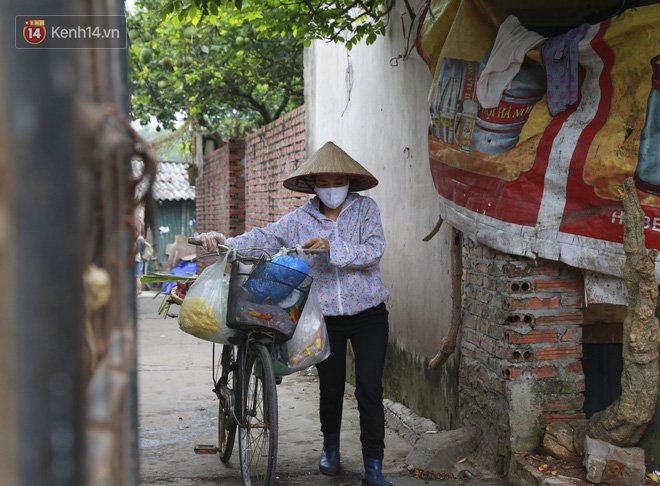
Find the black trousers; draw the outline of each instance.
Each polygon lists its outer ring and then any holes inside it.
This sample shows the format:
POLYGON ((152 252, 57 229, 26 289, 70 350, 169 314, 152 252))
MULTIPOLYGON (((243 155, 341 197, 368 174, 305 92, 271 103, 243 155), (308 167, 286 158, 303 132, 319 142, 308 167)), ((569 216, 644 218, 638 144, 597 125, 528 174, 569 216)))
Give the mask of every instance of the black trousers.
POLYGON ((352 316, 325 316, 330 345, 330 357, 317 365, 320 385, 320 412, 321 430, 324 434, 340 432, 346 376, 346 361, 347 343, 350 339, 355 358, 356 390, 360 423, 360 437, 363 453, 375 459, 383 459, 385 427, 382 380, 385 356, 388 340, 388 313, 384 303, 352 316))

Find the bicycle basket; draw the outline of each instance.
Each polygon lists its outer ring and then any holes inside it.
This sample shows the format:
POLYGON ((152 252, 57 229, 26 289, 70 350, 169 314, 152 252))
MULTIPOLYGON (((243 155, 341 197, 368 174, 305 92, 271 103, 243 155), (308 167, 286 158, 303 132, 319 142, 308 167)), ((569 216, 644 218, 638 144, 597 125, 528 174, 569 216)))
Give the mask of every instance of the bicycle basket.
POLYGON ((232 263, 231 276, 228 296, 227 327, 244 331, 260 331, 272 334, 276 343, 285 342, 292 337, 308 296, 313 280, 311 276, 291 268, 282 266, 267 260, 260 260, 253 262, 236 260, 232 263), (300 282, 295 285, 291 282, 300 282))

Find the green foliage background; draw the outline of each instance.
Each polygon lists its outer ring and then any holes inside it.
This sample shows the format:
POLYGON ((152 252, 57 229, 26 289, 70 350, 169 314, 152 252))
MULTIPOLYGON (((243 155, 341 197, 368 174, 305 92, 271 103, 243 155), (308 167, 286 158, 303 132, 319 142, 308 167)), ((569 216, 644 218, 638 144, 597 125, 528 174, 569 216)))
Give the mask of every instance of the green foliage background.
POLYGON ((128 16, 130 65, 129 72, 132 96, 131 118, 144 124, 156 119, 158 129, 174 129, 177 120, 184 122, 189 131, 204 130, 220 134, 223 138, 244 136, 246 132, 269 123, 289 111, 303 104, 303 47, 315 39, 325 39, 343 43, 350 49, 363 38, 368 45, 384 32, 392 0, 374 0, 370 2, 340 0, 332 2, 324 0, 236 0, 229 2, 218 0, 137 0, 134 9, 128 16))

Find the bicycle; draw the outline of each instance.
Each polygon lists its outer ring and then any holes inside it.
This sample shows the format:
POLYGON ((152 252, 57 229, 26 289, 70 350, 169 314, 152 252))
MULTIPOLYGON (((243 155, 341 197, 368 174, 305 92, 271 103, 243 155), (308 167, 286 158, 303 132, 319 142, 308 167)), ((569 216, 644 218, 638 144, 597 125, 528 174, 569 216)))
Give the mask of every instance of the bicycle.
MULTIPOLYGON (((216 371, 215 343, 213 349, 213 391, 219 399, 218 424, 218 447, 199 446, 194 449, 198 453, 219 453, 221 462, 227 463, 231 458, 237 433, 239 445, 239 462, 244 486, 270 486, 275 478, 278 440, 278 409, 276 385, 279 381, 275 374, 271 352, 273 344, 287 339, 286 333, 276 329, 246 323, 242 328, 237 342, 224 345, 216 371)), ((232 305, 236 303, 235 293, 245 285, 248 276, 254 274, 262 263, 269 261, 263 256, 252 256, 244 253, 258 251, 267 255, 267 249, 257 248, 234 250, 223 245, 218 245, 218 250, 197 257, 215 256, 228 251, 233 252, 229 294, 228 316, 241 314, 232 305), (247 274, 244 264, 253 266, 247 274)), ((306 299, 306 293, 297 301, 301 311, 306 299)), ((189 238, 191 244, 201 245, 201 241, 195 238, 189 238)), ((296 252, 299 248, 285 248, 284 253, 296 252)), ((326 250, 302 250, 308 253, 322 253, 326 250)), ((305 283, 308 291, 312 280, 309 276, 305 283)), ((275 281, 261 273, 258 278, 275 281)))

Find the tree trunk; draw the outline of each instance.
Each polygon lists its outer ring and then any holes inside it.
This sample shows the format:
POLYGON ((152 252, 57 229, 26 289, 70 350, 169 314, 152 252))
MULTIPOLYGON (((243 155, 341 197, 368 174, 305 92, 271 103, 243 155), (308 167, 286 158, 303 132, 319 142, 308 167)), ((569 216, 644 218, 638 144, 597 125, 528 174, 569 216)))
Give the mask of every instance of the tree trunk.
POLYGON ((621 397, 605 410, 594 415, 589 421, 588 436, 622 447, 631 447, 637 443, 654 415, 659 383, 658 344, 660 337, 657 319, 655 315, 658 293, 658 285, 655 279, 655 260, 659 251, 655 250, 647 251, 645 247, 644 226, 644 216, 632 178, 626 180, 619 189, 624 207, 624 250, 626 254, 626 262, 624 268, 624 279, 628 290, 629 298, 628 309, 623 328, 623 370, 621 379, 622 391, 621 397))

